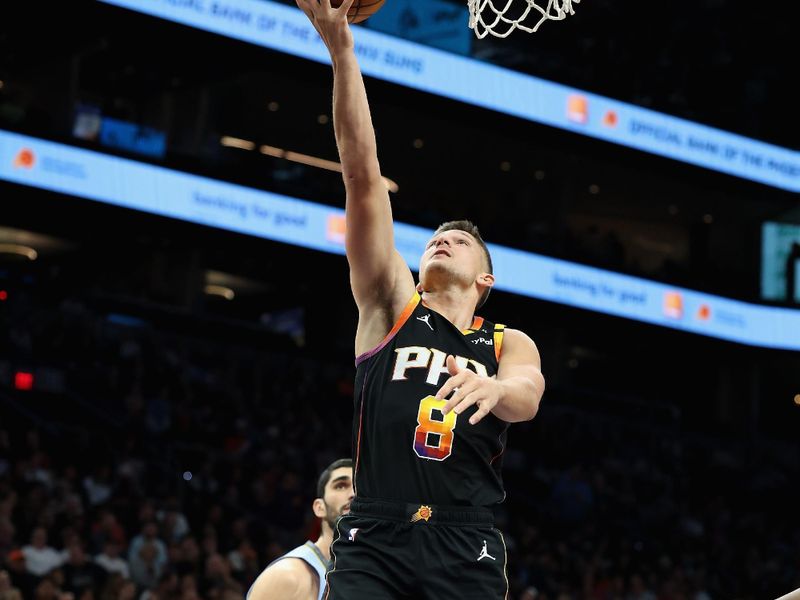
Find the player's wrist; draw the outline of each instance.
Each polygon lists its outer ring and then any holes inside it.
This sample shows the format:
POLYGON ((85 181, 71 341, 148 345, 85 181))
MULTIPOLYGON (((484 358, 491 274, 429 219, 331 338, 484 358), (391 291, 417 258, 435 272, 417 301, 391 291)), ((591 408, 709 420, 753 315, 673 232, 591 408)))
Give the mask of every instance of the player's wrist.
POLYGON ((346 41, 328 44, 328 48, 331 59, 335 66, 339 66, 351 62, 357 65, 354 49, 354 44, 351 39, 350 43, 346 41))

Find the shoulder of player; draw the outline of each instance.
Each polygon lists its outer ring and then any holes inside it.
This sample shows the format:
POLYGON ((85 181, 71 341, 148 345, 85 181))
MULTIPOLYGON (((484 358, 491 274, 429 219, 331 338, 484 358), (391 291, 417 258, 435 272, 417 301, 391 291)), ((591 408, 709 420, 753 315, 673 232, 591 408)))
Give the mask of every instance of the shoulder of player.
POLYGON ((282 559, 272 565, 263 571, 256 580, 247 600, 306 600, 309 596, 313 584, 312 577, 316 577, 316 573, 307 562, 299 558, 290 557, 282 559))
POLYGON ((523 354, 535 357, 538 362, 539 354, 538 349, 533 339, 521 330, 509 328, 504 328, 503 333, 503 344, 500 359, 502 361, 504 356, 515 354, 523 354))

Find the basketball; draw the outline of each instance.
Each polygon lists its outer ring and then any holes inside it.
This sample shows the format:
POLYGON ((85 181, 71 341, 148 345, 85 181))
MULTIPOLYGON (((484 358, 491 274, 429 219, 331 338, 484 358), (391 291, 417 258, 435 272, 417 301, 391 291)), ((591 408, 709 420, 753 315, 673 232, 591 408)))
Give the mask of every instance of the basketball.
MULTIPOLYGON (((349 22, 352 23, 358 23, 365 20, 380 9, 386 0, 356 0, 348 12, 349 22)), ((339 7, 342 3, 342 0, 331 0, 331 5, 335 8, 339 7)))

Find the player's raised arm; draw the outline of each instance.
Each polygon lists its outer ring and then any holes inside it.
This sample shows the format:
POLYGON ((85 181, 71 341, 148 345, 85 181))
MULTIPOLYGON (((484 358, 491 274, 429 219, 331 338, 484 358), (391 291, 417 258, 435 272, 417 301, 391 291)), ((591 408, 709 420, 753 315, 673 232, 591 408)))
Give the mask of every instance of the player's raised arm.
POLYGON ((414 281, 409 269, 395 248, 394 242, 392 213, 387 190, 381 176, 375 135, 363 80, 354 50, 354 41, 347 19, 347 12, 354 0, 345 0, 339 8, 332 8, 329 0, 297 0, 297 4, 311 20, 330 52, 334 71, 333 115, 335 132, 346 190, 346 252, 350 267, 353 294, 362 314, 373 309, 393 308, 408 301, 414 290, 414 281))

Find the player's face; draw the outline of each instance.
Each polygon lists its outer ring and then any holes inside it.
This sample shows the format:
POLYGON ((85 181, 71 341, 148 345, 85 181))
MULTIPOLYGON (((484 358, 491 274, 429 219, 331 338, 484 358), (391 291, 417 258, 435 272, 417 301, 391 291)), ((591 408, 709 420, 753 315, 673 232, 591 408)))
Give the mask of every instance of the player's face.
POLYGON ((350 504, 354 496, 353 479, 353 471, 351 467, 342 467, 333 471, 330 479, 326 485, 323 501, 326 507, 326 520, 333 527, 339 516, 349 513, 350 509, 350 504))
POLYGON ((429 240, 420 262, 420 277, 424 280, 429 272, 446 272, 471 279, 485 271, 483 250, 478 242, 473 236, 466 232, 458 230, 440 232, 429 240))

